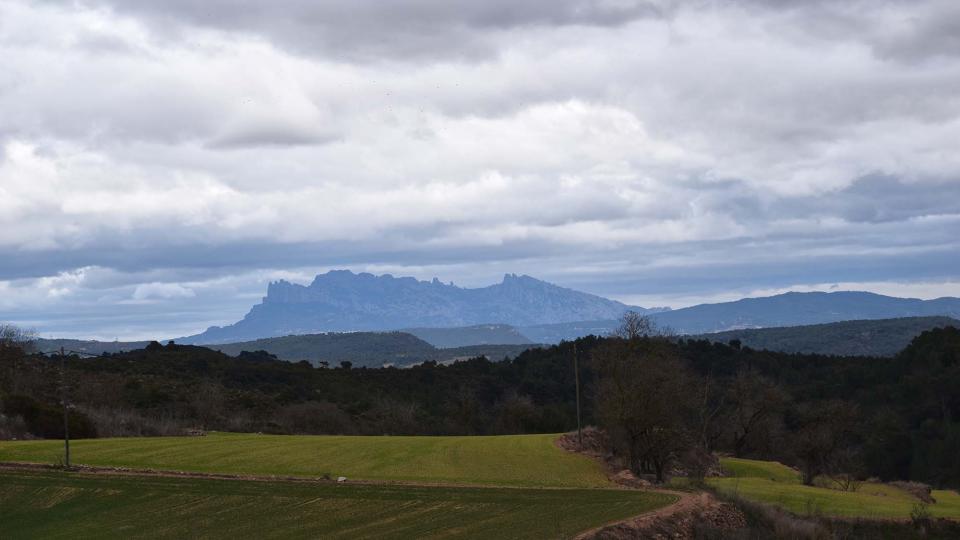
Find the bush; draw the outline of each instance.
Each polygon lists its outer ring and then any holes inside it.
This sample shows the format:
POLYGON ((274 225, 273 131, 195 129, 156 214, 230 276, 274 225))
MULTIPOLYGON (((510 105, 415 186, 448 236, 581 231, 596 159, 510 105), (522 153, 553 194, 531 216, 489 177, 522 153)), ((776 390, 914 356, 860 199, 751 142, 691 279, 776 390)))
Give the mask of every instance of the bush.
POLYGON ((27 426, 22 417, 18 416, 10 416, 0 413, 0 440, 13 440, 31 438, 27 426))
POLYGON ((921 501, 914 504, 910 514, 911 521, 915 528, 920 529, 925 529, 930 525, 932 517, 927 503, 921 501))
MULTIPOLYGON (((63 414, 62 409, 33 399, 27 396, 14 395, 6 397, 3 401, 3 407, 7 414, 22 417, 29 433, 41 438, 64 438, 63 414)), ((72 410, 68 414, 71 438, 92 438, 97 437, 95 427, 88 417, 78 411, 72 410)))
MULTIPOLYGON (((155 436, 173 436, 182 434, 185 427, 184 423, 170 416, 149 417, 135 411, 109 408, 80 408, 79 412, 87 416, 93 424, 97 435, 101 437, 155 436)), ((71 436, 73 428, 71 424, 71 436)))
POLYGON ((936 502, 932 495, 932 490, 931 486, 920 482, 895 481, 888 484, 903 490, 914 496, 922 502, 927 503, 934 503, 936 502))
POLYGON ((803 540, 819 540, 833 537, 820 519, 799 517, 775 506, 747 500, 737 496, 726 495, 721 492, 714 495, 735 505, 745 516, 749 530, 745 537, 752 538, 790 539, 803 540))

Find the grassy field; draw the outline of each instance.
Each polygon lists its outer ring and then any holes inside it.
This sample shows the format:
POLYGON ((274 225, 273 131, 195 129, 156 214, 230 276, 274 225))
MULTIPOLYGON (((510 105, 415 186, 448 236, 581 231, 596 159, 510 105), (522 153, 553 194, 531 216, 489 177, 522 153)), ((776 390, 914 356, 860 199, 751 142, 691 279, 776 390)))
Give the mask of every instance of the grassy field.
MULTIPOLYGON (((905 491, 883 484, 863 483, 856 492, 847 492, 828 488, 803 486, 797 472, 779 463, 731 458, 721 459, 724 470, 730 477, 709 479, 709 484, 720 490, 752 500, 775 504, 798 514, 819 514, 828 516, 874 518, 908 518, 918 500, 905 491)), ((933 496, 937 503, 928 505, 931 516, 960 519, 960 496, 956 491, 934 490, 933 496)))
MULTIPOLYGON (((203 437, 97 439, 72 441, 73 464, 215 473, 317 477, 326 474, 364 480, 533 487, 610 487, 609 483, 599 464, 592 460, 563 451, 553 445, 556 435, 531 435, 480 437, 364 437, 342 436, 282 436, 214 433, 203 437)), ((61 458, 62 441, 40 441, 0 441, 0 460, 53 464, 61 458)))
POLYGON ((327 483, 88 475, 74 473, 0 470, 0 537, 7 539, 34 538, 237 538, 566 538, 579 532, 671 503, 674 499, 669 495, 624 490, 425 487, 402 485, 359 485, 327 483))

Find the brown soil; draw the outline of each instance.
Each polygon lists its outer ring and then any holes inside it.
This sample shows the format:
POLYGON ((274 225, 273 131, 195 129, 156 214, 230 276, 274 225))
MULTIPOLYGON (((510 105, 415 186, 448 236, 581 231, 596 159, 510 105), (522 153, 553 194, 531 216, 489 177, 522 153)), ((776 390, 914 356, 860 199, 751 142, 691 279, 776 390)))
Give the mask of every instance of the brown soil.
MULTIPOLYGON (((728 503, 722 503, 706 492, 696 494, 670 492, 682 497, 676 503, 629 519, 585 532, 578 536, 578 540, 614 540, 640 538, 663 539, 688 539, 697 538, 704 530, 737 530, 747 526, 745 517, 740 510, 728 503)), ((660 492, 667 492, 664 490, 654 490, 660 492)))

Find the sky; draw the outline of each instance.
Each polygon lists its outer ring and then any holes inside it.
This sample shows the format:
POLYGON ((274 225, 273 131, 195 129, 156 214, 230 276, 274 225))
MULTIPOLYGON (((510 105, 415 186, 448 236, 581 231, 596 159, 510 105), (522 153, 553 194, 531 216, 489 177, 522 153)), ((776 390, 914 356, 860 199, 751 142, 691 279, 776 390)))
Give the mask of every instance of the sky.
POLYGON ((804 2, 776 0, 413 0, 333 2, 318 0, 144 0, 0 1, 0 318, 51 336, 132 339, 186 335, 240 319, 276 278, 306 283, 317 273, 339 268, 441 280, 471 287, 499 283, 504 273, 521 273, 638 305, 674 307, 796 290, 864 290, 911 297, 960 296, 960 7, 955 0, 804 2))

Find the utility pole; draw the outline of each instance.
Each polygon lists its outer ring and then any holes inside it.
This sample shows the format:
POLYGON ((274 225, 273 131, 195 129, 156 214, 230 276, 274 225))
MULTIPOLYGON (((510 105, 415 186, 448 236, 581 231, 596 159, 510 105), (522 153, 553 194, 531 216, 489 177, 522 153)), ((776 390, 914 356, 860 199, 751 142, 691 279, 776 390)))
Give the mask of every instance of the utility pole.
POLYGON ((582 436, 581 415, 580 392, 580 382, 578 361, 577 346, 576 341, 573 344, 573 356, 575 377, 576 397, 577 430, 578 436, 578 446, 581 451, 583 449, 582 436))
POLYGON ((65 364, 65 352, 62 346, 60 350, 61 364, 61 393, 63 409, 64 433, 64 439, 65 459, 64 464, 66 469, 70 469, 70 451, 68 410, 67 389, 66 369, 65 364))

